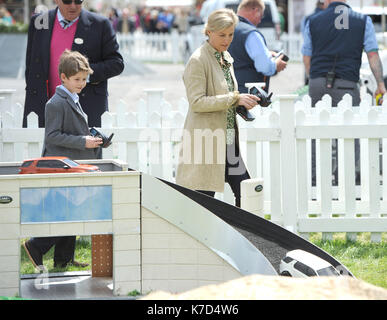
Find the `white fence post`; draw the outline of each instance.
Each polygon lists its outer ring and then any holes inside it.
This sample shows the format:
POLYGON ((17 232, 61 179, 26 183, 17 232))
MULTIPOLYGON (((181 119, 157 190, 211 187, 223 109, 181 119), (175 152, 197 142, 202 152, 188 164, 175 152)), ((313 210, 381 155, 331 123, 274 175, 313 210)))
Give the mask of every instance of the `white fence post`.
MULTIPOLYGON (((5 99, 5 97, 1 96, 0 97, 0 129, 2 126, 3 117, 2 113, 3 115, 2 109, 3 111, 3 103, 5 99)), ((0 158, 1 160, 1 155, 0 158)))
POLYGON ((175 64, 179 62, 179 57, 180 59, 179 52, 179 35, 176 29, 173 29, 171 33, 171 41, 172 59, 172 63, 175 64))
MULTIPOLYGON (((0 111, 0 162, 4 161, 3 159, 4 157, 3 142, 3 138, 2 121, 2 114, 0 111)), ((0 108, 2 108, 2 102, 5 98, 0 96, 0 108)))
POLYGON ((123 55, 125 60, 134 59, 144 61, 167 62, 176 63, 184 61, 184 50, 179 50, 185 48, 187 35, 179 35, 175 29, 170 33, 148 33, 136 32, 132 34, 124 34, 118 33, 117 37, 120 47, 121 54, 123 55))
POLYGON ((14 110, 13 105, 14 107, 13 100, 13 94, 17 91, 13 89, 0 89, 0 97, 4 98, 0 100, 0 118, 3 118, 5 113, 8 112, 9 112, 12 114, 14 114, 14 110))
POLYGON ((280 102, 280 115, 281 137, 281 181, 282 188, 281 192, 282 198, 283 222, 284 227, 293 232, 297 232, 297 206, 296 199, 297 195, 296 190, 297 190, 296 177, 296 156, 295 133, 294 106, 294 102, 297 96, 295 95, 285 95, 279 96, 280 102))
MULTIPOLYGON (((338 158, 339 171, 338 182, 339 189, 338 197, 339 201, 344 203, 345 218, 355 218, 356 208, 356 195, 355 172, 355 139, 339 139, 338 144, 338 151, 339 149, 338 158)), ((338 111, 341 112, 342 118, 342 124, 351 125, 353 121, 354 115, 352 108, 352 106, 347 105, 343 108, 338 108, 338 111)), ((350 240, 355 241, 357 237, 357 233, 347 233, 346 238, 350 240)))
POLYGON ((146 105, 146 112, 148 112, 148 117, 154 112, 161 112, 161 108, 163 99, 163 95, 166 89, 162 88, 158 88, 160 89, 146 89, 143 91, 147 94, 146 105))

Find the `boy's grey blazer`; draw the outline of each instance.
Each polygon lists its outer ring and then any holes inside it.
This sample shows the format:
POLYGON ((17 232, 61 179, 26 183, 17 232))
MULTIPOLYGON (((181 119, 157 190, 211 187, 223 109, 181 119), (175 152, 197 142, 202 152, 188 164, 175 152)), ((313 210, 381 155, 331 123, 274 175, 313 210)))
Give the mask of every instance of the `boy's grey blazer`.
POLYGON ((96 153, 99 148, 91 149, 85 148, 86 136, 90 135, 89 129, 86 116, 82 109, 78 107, 70 96, 65 91, 58 87, 55 94, 47 103, 45 109, 45 137, 42 156, 65 156, 73 160, 86 159, 96 159, 96 153))

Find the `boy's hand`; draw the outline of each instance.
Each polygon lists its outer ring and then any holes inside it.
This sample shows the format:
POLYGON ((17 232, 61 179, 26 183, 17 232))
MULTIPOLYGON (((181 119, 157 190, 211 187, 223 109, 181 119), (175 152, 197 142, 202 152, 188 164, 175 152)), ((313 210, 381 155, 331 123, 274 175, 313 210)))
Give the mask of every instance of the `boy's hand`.
POLYGON ((103 142, 101 138, 99 138, 91 136, 86 136, 86 143, 85 147, 88 148, 96 148, 100 146, 103 142))

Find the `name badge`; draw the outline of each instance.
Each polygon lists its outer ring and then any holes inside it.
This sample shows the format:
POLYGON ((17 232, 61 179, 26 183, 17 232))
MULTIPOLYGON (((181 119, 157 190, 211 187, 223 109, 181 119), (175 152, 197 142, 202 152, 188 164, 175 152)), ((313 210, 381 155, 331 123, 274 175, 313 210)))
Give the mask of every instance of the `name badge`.
POLYGON ((74 42, 79 45, 83 44, 84 42, 82 38, 75 38, 74 42))

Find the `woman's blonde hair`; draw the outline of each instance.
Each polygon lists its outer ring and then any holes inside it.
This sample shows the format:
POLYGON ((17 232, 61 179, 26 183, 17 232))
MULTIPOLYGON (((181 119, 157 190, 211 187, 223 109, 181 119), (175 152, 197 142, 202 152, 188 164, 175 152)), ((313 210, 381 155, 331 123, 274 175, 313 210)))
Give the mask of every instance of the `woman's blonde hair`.
POLYGON ((234 26, 235 27, 238 22, 238 18, 234 11, 230 9, 218 9, 210 14, 208 18, 207 22, 205 25, 204 34, 208 36, 208 31, 210 31, 214 32, 223 30, 229 28, 230 26, 234 26))

